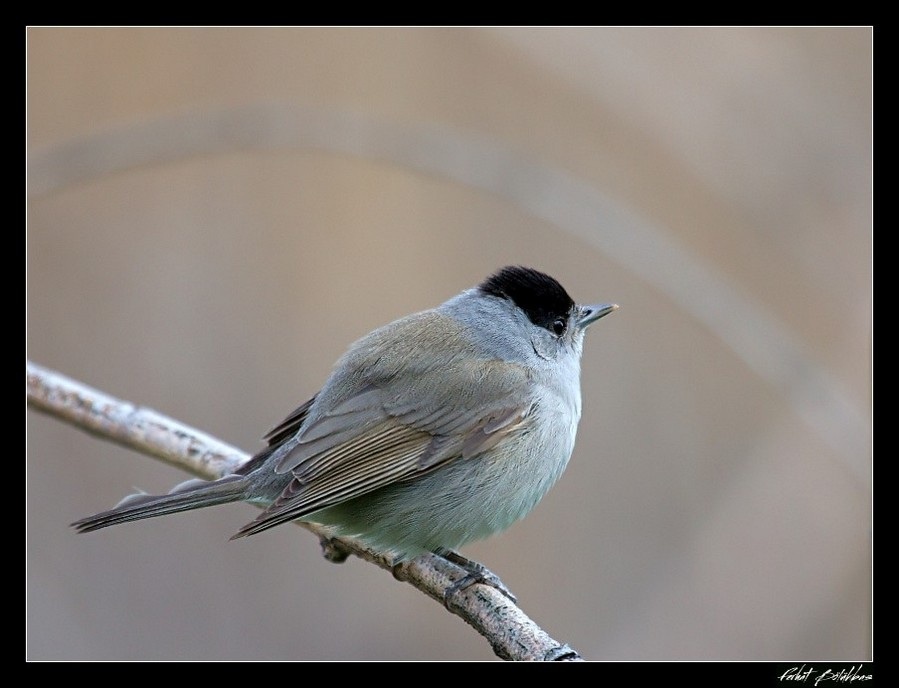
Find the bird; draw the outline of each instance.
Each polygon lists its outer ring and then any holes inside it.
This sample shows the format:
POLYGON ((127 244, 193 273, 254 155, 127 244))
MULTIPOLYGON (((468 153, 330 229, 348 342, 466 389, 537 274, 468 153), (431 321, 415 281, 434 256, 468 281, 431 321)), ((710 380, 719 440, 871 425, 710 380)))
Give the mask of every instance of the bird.
POLYGON ((322 388, 264 436, 265 447, 230 474, 213 481, 195 479, 179 484, 165 495, 130 494, 112 509, 73 522, 77 532, 89 532, 123 523, 243 500, 263 507, 258 516, 238 530, 232 539, 250 536, 291 521, 309 521, 329 526, 336 536, 354 537, 377 551, 389 553, 395 565, 429 551, 462 566, 471 582, 489 582, 515 598, 487 568, 463 557, 457 549, 500 532, 529 513, 561 476, 572 454, 581 413, 580 362, 587 327, 619 308, 616 304, 578 305, 556 279, 531 267, 515 265, 502 268, 438 306, 400 318, 361 337, 339 358, 322 388))

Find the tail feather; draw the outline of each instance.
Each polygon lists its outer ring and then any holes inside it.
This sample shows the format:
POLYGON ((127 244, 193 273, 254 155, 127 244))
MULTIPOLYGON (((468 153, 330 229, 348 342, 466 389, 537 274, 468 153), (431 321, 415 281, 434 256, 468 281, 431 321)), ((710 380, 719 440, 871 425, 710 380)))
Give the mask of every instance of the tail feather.
POLYGON ((299 518, 295 513, 287 512, 272 518, 265 510, 259 517, 240 528, 238 532, 233 535, 229 540, 233 540, 256 534, 287 522, 293 521, 299 518))
POLYGON ((134 494, 124 498, 115 508, 79 520, 71 524, 78 532, 90 532, 110 526, 132 521, 243 500, 247 484, 246 476, 238 475, 229 475, 211 482, 195 479, 182 483, 165 495, 134 494))

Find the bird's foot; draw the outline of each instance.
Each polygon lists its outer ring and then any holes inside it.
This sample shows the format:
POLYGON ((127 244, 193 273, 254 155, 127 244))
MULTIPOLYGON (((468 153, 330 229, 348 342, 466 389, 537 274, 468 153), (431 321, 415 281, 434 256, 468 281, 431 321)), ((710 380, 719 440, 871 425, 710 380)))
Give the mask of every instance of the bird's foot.
POLYGON ((484 584, 494 588, 513 602, 517 604, 517 598, 499 577, 481 564, 465 557, 452 550, 447 550, 436 553, 441 557, 463 569, 467 574, 448 587, 444 592, 444 604, 448 609, 451 600, 454 595, 476 584, 484 584))
POLYGON ((343 563, 349 557, 352 552, 348 549, 336 538, 320 536, 320 545, 322 549, 322 553, 325 559, 333 563, 343 563))

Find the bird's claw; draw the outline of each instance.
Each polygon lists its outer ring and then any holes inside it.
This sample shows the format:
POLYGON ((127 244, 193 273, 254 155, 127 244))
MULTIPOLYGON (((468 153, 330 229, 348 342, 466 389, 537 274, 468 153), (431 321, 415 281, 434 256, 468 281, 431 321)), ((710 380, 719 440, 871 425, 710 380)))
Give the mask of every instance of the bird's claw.
POLYGON ((452 597, 456 594, 476 584, 483 584, 494 588, 514 603, 517 603, 517 598, 498 576, 479 563, 468 559, 455 552, 450 551, 439 553, 443 558, 463 569, 467 574, 447 587, 444 592, 444 604, 448 610, 452 597))

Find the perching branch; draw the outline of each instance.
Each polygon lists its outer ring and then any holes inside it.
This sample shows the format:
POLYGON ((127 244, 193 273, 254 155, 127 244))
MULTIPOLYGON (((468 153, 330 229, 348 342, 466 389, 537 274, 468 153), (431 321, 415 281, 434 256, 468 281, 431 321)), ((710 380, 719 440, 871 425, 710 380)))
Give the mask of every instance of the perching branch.
MULTIPOLYGON (((26 362, 26 397, 29 406, 73 425, 89 433, 162 460, 203 478, 214 479, 231 472, 248 459, 248 455, 207 435, 156 412, 111 397, 34 363, 26 362)), ((551 660, 576 661, 582 659, 572 648, 553 639, 530 619, 510 600, 494 588, 479 584, 445 595, 455 582, 465 577, 464 571, 439 556, 423 555, 394 567, 390 556, 370 549, 358 541, 347 538, 334 538, 326 527, 316 524, 297 522, 320 537, 326 558, 340 562, 350 553, 392 572, 396 578, 407 582, 442 604, 473 627, 488 640, 497 656, 507 660, 551 660)))

